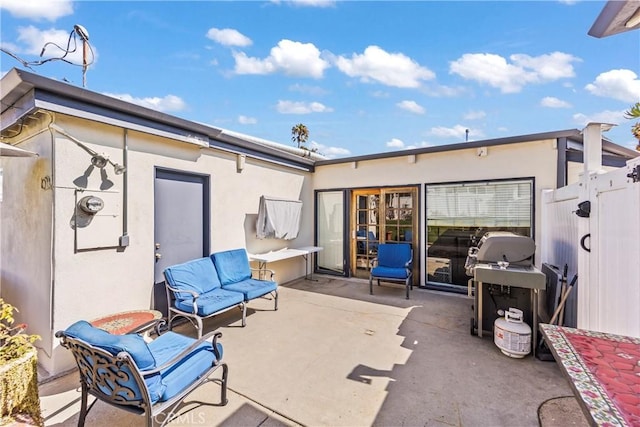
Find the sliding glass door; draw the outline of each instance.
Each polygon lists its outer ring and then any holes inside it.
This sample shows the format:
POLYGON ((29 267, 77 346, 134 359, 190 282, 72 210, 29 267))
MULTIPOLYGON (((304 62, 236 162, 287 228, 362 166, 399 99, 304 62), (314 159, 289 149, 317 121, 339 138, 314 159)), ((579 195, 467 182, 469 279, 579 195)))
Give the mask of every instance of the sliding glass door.
POLYGON ((345 274, 345 255, 344 251, 345 245, 344 241, 345 231, 344 227, 345 209, 345 200, 344 191, 318 191, 316 194, 316 217, 317 245, 324 249, 317 253, 317 269, 322 272, 341 275, 345 274))

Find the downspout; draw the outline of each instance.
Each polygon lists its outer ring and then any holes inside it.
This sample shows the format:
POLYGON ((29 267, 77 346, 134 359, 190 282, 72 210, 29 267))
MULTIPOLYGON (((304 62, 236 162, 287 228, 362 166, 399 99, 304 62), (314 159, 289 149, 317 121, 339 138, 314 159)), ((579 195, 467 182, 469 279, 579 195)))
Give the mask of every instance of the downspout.
MULTIPOLYGON (((55 123, 55 118, 54 114, 47 111, 42 111, 51 119, 47 127, 50 133, 51 149, 51 169, 50 178, 46 177, 41 179, 41 190, 50 190, 52 199, 51 204, 52 209, 51 214, 51 227, 50 250, 50 293, 49 297, 50 325, 49 327, 52 338, 54 334, 55 308, 55 254, 55 247, 56 237, 55 228, 56 224, 55 217, 56 208, 55 185, 55 137, 54 130, 50 127, 55 123)), ((49 358, 53 358, 53 349, 55 341, 52 339, 51 344, 48 348, 41 348, 49 358)))
POLYGON ((556 145, 557 147, 557 167, 556 171, 557 175, 556 180, 556 188, 560 188, 567 185, 568 177, 567 142, 567 137, 562 137, 557 139, 556 145))
POLYGON ((122 187, 123 196, 122 225, 122 235, 119 239, 119 245, 121 249, 125 247, 129 246, 128 225, 128 128, 123 128, 123 163, 124 169, 122 187))

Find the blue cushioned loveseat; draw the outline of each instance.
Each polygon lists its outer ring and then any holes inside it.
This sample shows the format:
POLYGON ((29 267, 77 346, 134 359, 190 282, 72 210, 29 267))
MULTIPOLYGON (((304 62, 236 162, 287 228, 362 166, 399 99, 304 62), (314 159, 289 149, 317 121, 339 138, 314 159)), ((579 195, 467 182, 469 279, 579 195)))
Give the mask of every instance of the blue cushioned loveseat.
POLYGON ((223 346, 217 342, 222 333, 213 332, 197 340, 172 332, 167 332, 148 343, 138 334, 113 335, 84 321, 78 321, 65 330, 56 333, 63 347, 71 350, 79 369, 82 393, 81 398, 81 409, 78 425, 83 426, 88 412, 96 401, 88 406, 88 394, 109 404, 128 411, 144 415, 147 426, 158 424, 162 425, 171 420, 173 412, 185 396, 205 381, 214 381, 210 377, 219 367, 223 368, 221 381, 221 405, 228 403, 226 395, 228 368, 222 361, 223 346))
POLYGON ((270 274, 270 280, 260 280, 252 277, 252 272, 264 273, 265 270, 252 269, 249 264, 248 257, 245 249, 234 249, 226 251, 214 253, 209 257, 202 258, 169 267, 164 271, 167 294, 167 299, 170 303, 168 321, 170 330, 174 319, 181 317, 186 318, 194 324, 200 337, 202 333, 202 319, 208 318, 237 307, 242 310, 242 326, 246 326, 246 305, 250 300, 270 294, 274 297, 274 309, 277 310, 278 298, 277 284, 274 279, 274 272, 266 269, 270 274))

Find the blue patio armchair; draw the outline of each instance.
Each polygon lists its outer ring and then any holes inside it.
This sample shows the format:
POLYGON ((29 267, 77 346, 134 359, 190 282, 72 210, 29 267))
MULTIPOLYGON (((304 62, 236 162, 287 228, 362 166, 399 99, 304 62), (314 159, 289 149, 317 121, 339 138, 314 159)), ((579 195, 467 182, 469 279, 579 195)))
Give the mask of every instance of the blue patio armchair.
POLYGON ((406 299, 409 299, 409 293, 412 288, 412 262, 413 252, 410 244, 404 243, 396 244, 380 244, 378 247, 377 258, 373 259, 374 265, 370 272, 369 284, 370 286, 370 294, 373 295, 373 279, 377 280, 379 286, 381 281, 398 282, 404 282, 406 289, 406 299))
POLYGON ((171 421, 185 396, 206 381, 219 381, 221 386, 220 403, 211 403, 220 406, 227 405, 227 386, 228 366, 222 361, 223 347, 217 341, 222 335, 218 332, 212 332, 198 340, 168 331, 148 343, 139 334, 113 335, 84 321, 78 321, 63 331, 58 331, 55 336, 61 339, 61 345, 72 352, 79 370, 81 389, 81 409, 77 426, 84 426, 87 414, 98 400, 118 408, 144 416, 146 426, 163 425, 171 421), (212 379, 212 373, 222 367, 221 379, 212 379), (88 395, 98 398, 88 405, 88 395))

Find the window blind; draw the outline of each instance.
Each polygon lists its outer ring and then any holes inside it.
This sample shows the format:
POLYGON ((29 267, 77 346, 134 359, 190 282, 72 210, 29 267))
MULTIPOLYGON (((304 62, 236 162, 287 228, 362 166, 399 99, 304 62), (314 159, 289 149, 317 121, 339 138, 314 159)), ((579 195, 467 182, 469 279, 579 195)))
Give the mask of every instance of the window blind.
POLYGON ((491 182, 428 185, 426 191, 427 221, 429 226, 464 226, 487 227, 531 227, 533 181, 526 181, 491 182))

